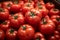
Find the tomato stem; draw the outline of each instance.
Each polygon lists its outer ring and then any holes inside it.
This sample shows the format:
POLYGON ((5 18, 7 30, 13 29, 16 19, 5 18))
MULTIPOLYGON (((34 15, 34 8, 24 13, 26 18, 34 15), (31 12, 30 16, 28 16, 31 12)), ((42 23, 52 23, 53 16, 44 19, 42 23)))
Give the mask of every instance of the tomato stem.
POLYGON ((3 8, 0 8, 0 12, 4 12, 3 8))
POLYGON ((22 27, 24 31, 25 29, 26 31, 26 26, 25 25, 22 27))
POLYGON ((54 11, 57 11, 59 9, 54 9, 54 11))
POLYGON ((6 6, 10 7, 12 5, 10 3, 6 6))
POLYGON ((39 35, 36 39, 36 40, 40 40, 40 39, 39 35))
POLYGON ((14 16, 14 19, 17 19, 18 17, 19 16, 14 16))
POLYGON ((32 16, 35 16, 34 12, 32 12, 31 11, 30 16, 34 17, 32 16))
POLYGON ((30 7, 30 4, 27 4, 27 7, 30 7))
POLYGON ((6 22, 1 23, 5 25, 8 23, 6 22))
POLYGON ((14 29, 10 29, 10 33, 13 33, 14 31, 14 29))
POLYGON ((47 20, 44 18, 43 17, 42 22, 43 24, 47 24, 47 20))

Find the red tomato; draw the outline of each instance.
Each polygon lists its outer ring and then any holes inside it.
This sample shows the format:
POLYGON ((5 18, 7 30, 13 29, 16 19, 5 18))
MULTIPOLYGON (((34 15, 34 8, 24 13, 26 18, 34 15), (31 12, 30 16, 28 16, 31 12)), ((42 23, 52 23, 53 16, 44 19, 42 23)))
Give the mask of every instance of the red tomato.
POLYGON ((4 31, 0 29, 0 40, 4 40, 5 36, 4 31))
POLYGON ((52 36, 48 39, 51 40, 56 40, 55 36, 52 36))
POLYGON ((56 40, 60 40, 60 35, 54 35, 56 39, 56 40))
POLYGON ((44 0, 33 0, 35 3, 43 1, 44 0))
POLYGON ((29 24, 34 25, 38 23, 39 23, 39 22, 42 17, 42 14, 37 10, 33 9, 29 11, 25 14, 25 19, 29 24))
POLYGON ((45 39, 42 33, 38 32, 34 35, 34 40, 45 40, 45 39))
POLYGON ((16 13, 20 12, 21 5, 20 5, 16 0, 12 6, 11 5, 10 11, 14 13, 16 13))
POLYGON ((60 16, 58 15, 53 15, 52 17, 51 15, 51 20, 57 25, 59 25, 60 23, 60 16))
POLYGON ((23 6, 24 5, 24 1, 19 1, 19 5, 23 6))
POLYGON ((48 13, 49 11, 44 7, 46 6, 40 5, 39 5, 35 8, 41 12, 43 17, 45 17, 48 13))
POLYGON ((2 4, 0 2, 0 7, 2 7, 2 4))
POLYGON ((25 3, 22 8, 23 15, 25 15, 25 13, 33 8, 33 4, 29 3, 25 3))
POLYGON ((10 25, 9 26, 10 22, 11 21, 6 20, 2 23, 1 24, 0 26, 2 30, 6 31, 9 27, 10 25))
POLYGON ((60 24, 57 26, 57 30, 60 32, 60 24))
POLYGON ((24 17, 21 13, 18 13, 14 14, 14 15, 10 17, 10 26, 16 29, 17 27, 18 29, 21 24, 24 24, 24 17))
POLYGON ((17 35, 17 31, 15 31, 15 30, 11 28, 6 31, 6 36, 7 40, 15 40, 17 35))
POLYGON ((50 10, 49 14, 50 16, 54 15, 58 15, 59 14, 59 10, 58 9, 54 9, 54 8, 50 10))
POLYGON ((54 35, 60 35, 59 32, 60 31, 54 31, 54 35))
POLYGON ((46 8, 49 10, 55 7, 56 6, 52 3, 48 2, 47 4, 46 2, 46 8))
POLYGON ((6 1, 8 2, 4 2, 2 3, 3 7, 4 8, 8 9, 10 12, 10 7, 11 7, 13 3, 10 1, 6 1))
POLYGON ((7 9, 1 8, 0 9, 0 19, 1 21, 5 20, 9 18, 9 11, 7 9))
POLYGON ((33 38, 35 30, 34 32, 34 29, 32 28, 33 27, 27 24, 25 24, 21 26, 18 31, 18 35, 19 39, 23 40, 21 39, 26 40, 31 40, 29 39, 33 38))
POLYGON ((49 20, 51 19, 47 16, 45 16, 45 17, 41 19, 40 24, 39 30, 44 34, 52 34, 53 33, 55 29, 55 25, 52 20, 49 20))

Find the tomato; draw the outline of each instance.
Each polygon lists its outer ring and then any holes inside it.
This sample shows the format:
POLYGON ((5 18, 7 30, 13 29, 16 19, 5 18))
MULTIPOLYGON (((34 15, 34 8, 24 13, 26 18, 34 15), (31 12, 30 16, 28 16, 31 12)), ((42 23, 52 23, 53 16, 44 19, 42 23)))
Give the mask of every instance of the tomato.
POLYGON ((51 20, 57 25, 59 25, 60 23, 60 16, 58 15, 53 15, 52 17, 51 15, 51 20))
POLYGON ((58 15, 59 14, 59 10, 58 9, 54 9, 54 8, 50 10, 49 14, 50 16, 54 15, 58 15))
POLYGON ((19 2, 15 1, 11 7, 10 6, 10 11, 14 13, 16 13, 20 12, 21 5, 19 5, 19 2))
POLYGON ((46 8, 49 10, 55 7, 56 6, 52 3, 48 2, 47 4, 46 2, 46 8))
POLYGON ((53 33, 55 29, 55 25, 53 21, 51 20, 50 20, 49 16, 45 16, 45 17, 41 19, 39 29, 41 32, 41 33, 46 34, 52 34, 53 33))
POLYGON ((32 0, 36 3, 44 0, 32 0))
POLYGON ((31 40, 29 39, 33 38, 35 32, 31 25, 25 24, 21 26, 20 27, 18 30, 18 35, 19 39, 20 39, 23 40, 21 39, 26 40, 31 40))
POLYGON ((31 3, 25 3, 22 8, 23 15, 25 15, 25 13, 33 8, 33 4, 31 3))
POLYGON ((10 19, 10 26, 16 29, 17 27, 18 29, 21 24, 24 24, 24 17, 21 13, 18 13, 14 14, 12 17, 11 15, 9 21, 10 19))
POLYGON ((10 7, 11 7, 13 3, 10 1, 6 1, 8 2, 4 2, 2 3, 3 7, 4 8, 8 9, 10 12, 10 7))
POLYGON ((10 25, 9 26, 10 22, 11 21, 6 20, 2 23, 1 24, 0 26, 2 30, 6 31, 9 27, 10 25))
POLYGON ((8 10, 4 8, 0 8, 0 20, 3 21, 9 18, 9 11, 8 10))
POLYGON ((15 40, 17 35, 17 31, 15 31, 15 30, 11 28, 6 31, 6 36, 7 40, 15 40))
POLYGON ((45 6, 39 4, 39 5, 35 8, 41 12, 43 17, 45 17, 48 13, 49 12, 45 7, 45 6))
POLYGON ((57 30, 60 32, 60 24, 57 26, 57 30))
POLYGON ((42 15, 38 10, 32 9, 25 14, 25 19, 29 24, 34 25, 38 23, 39 23, 40 19, 41 21, 42 15))
POLYGON ((38 32, 36 34, 35 32, 34 39, 35 40, 45 40, 45 39, 42 33, 38 32))
POLYGON ((0 2, 0 7, 2 7, 2 4, 0 2))
POLYGON ((4 40, 5 36, 4 31, 0 29, 0 40, 4 40))
POLYGON ((48 39, 51 40, 56 40, 55 36, 52 36, 48 39))
POLYGON ((19 1, 19 5, 23 6, 24 5, 24 1, 19 1))
POLYGON ((54 35, 56 39, 56 40, 60 40, 60 35, 54 35))
POLYGON ((60 35, 59 32, 60 31, 54 31, 54 35, 60 35))
POLYGON ((44 5, 45 6, 44 2, 42 1, 36 3, 35 2, 34 7, 38 7, 40 5, 44 5))

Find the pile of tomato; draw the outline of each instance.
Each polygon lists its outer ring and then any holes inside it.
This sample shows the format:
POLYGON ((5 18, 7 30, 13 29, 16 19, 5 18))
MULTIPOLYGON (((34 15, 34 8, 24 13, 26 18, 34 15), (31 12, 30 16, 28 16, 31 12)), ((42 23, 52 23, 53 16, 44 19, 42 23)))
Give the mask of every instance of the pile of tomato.
POLYGON ((30 0, 17 0, 13 1, 7 1, 0 3, 0 40, 60 40, 60 10, 54 7, 56 6, 54 4, 50 2, 44 3, 44 1, 42 0, 37 1, 39 0, 32 0, 34 1, 30 0))

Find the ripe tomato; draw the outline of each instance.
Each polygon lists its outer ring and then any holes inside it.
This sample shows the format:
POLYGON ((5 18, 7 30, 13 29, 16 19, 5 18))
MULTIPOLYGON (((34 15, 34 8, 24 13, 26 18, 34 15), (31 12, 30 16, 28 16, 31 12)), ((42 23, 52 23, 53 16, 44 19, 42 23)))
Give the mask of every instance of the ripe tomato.
POLYGON ((25 15, 25 13, 33 8, 33 4, 29 3, 25 3, 22 8, 23 15, 25 15))
POLYGON ((21 5, 19 5, 19 4, 16 0, 10 8, 10 11, 14 13, 16 13, 20 12, 21 5))
POLYGON ((42 33, 38 32, 36 34, 35 32, 34 39, 35 40, 45 40, 45 39, 42 33))
POLYGON ((10 12, 10 7, 11 7, 13 3, 10 1, 6 1, 8 2, 3 2, 2 5, 2 7, 8 9, 10 12))
POLYGON ((57 25, 59 25, 60 23, 60 16, 58 15, 53 15, 52 17, 51 15, 51 20, 57 25))
POLYGON ((18 29, 21 24, 24 24, 24 17, 21 13, 17 13, 12 16, 10 16, 10 26, 16 29, 17 27, 18 29))
POLYGON ((58 9, 54 9, 54 8, 50 10, 49 14, 50 16, 54 15, 58 15, 59 14, 59 10, 58 9))
POLYGON ((0 2, 0 7, 2 7, 2 4, 0 2))
POLYGON ((4 8, 0 8, 0 20, 3 21, 9 18, 9 11, 8 10, 4 8))
POLYGON ((0 40, 4 40, 5 36, 4 31, 0 29, 0 40))
POLYGON ((34 25, 38 23, 39 23, 39 22, 42 17, 42 15, 38 10, 32 9, 25 14, 25 19, 29 24, 34 25))
POLYGON ((40 24, 39 30, 44 34, 52 34, 53 33, 55 29, 55 25, 52 20, 49 20, 51 19, 47 16, 45 16, 45 17, 41 19, 40 24))
POLYGON ((59 32, 60 31, 54 31, 54 35, 60 35, 59 32))
POLYGON ((35 8, 41 12, 43 17, 45 17, 48 13, 49 12, 45 7, 45 6, 39 4, 39 5, 35 8))
POLYGON ((11 28, 6 31, 6 36, 7 40, 15 40, 17 35, 17 31, 15 31, 15 30, 11 28))
POLYGON ((51 40, 56 40, 55 36, 52 36, 48 39, 51 40))
POLYGON ((9 27, 10 25, 9 26, 10 22, 11 21, 6 20, 2 23, 1 24, 0 26, 2 30, 6 31, 9 27))
POLYGON ((25 24, 21 26, 20 27, 18 31, 18 35, 19 39, 23 40, 21 39, 26 40, 31 40, 29 39, 33 38, 35 30, 34 32, 34 29, 32 28, 33 27, 27 24, 25 24))
POLYGON ((60 40, 60 35, 54 35, 56 39, 56 40, 60 40))
POLYGON ((48 2, 47 4, 46 2, 46 8, 49 10, 55 7, 56 6, 52 3, 48 2))
POLYGON ((60 24, 57 26, 57 30, 60 32, 60 24))

